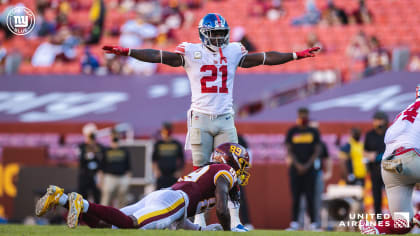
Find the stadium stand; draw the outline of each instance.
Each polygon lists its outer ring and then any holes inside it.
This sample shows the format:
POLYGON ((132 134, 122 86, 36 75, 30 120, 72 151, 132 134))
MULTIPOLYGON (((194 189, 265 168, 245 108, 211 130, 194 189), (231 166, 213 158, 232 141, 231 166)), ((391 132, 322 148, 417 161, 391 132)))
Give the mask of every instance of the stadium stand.
MULTIPOLYGON (((363 61, 352 61, 346 54, 346 49, 354 35, 361 30, 370 36, 376 36, 384 47, 389 51, 400 45, 408 45, 413 53, 420 52, 420 47, 416 41, 420 36, 420 30, 417 26, 420 18, 417 13, 420 9, 420 2, 412 0, 393 1, 389 0, 370 0, 365 3, 372 15, 373 23, 366 25, 359 25, 327 26, 319 24, 314 26, 294 26, 290 24, 291 20, 301 15, 305 8, 305 1, 289 0, 282 1, 282 8, 285 14, 276 20, 270 20, 264 16, 249 16, 250 9, 258 2, 253 0, 243 1, 239 0, 207 1, 203 3, 202 7, 183 10, 185 5, 191 5, 192 1, 158 1, 166 10, 171 3, 184 18, 188 15, 193 15, 193 21, 189 23, 185 22, 180 28, 173 30, 174 40, 169 40, 165 43, 160 43, 158 37, 153 40, 154 44, 150 46, 167 50, 173 50, 178 43, 185 41, 198 41, 196 26, 200 18, 207 12, 217 12, 225 16, 232 28, 236 26, 244 26, 250 39, 256 46, 258 50, 269 50, 290 51, 304 45, 306 36, 312 32, 316 34, 327 50, 319 56, 317 60, 286 64, 282 66, 272 67, 258 67, 251 69, 240 69, 240 73, 269 72, 307 72, 317 70, 333 69, 339 71, 343 76, 343 80, 350 79, 349 75, 362 71, 365 67, 363 61), (232 5, 238 8, 234 11, 230 10, 232 5)), ((34 37, 28 38, 14 37, 10 39, 3 39, 1 45, 9 51, 14 48, 18 49, 24 58, 19 70, 20 74, 43 74, 47 73, 60 74, 76 74, 81 73, 80 61, 83 56, 83 45, 77 46, 77 57, 69 62, 55 62, 51 68, 33 67, 30 63, 30 59, 37 47, 43 42, 47 41, 49 37, 34 37)), ((91 45, 91 51, 99 59, 101 66, 105 63, 101 49, 102 44, 118 44, 120 38, 112 31, 118 31, 125 22, 130 19, 138 19, 138 15, 135 10, 128 11, 124 9, 124 1, 106 0, 106 10, 105 25, 102 40, 96 45, 91 45)), ((90 29, 92 23, 89 19, 89 4, 82 1, 72 1, 72 7, 67 16, 72 27, 80 28, 84 31, 90 29)), ((357 7, 357 1, 335 0, 333 4, 342 9, 350 15, 357 7)), ((4 12, 6 8, 20 2, 32 9, 36 9, 36 1, 18 1, 14 0, 0 7, 0 12, 4 12)), ((182 68, 174 68, 158 65, 158 73, 183 73, 182 68)), ((326 1, 317 1, 317 6, 321 11, 326 8, 326 1)), ((162 21, 155 24, 162 26, 162 21)), ((62 4, 67 1, 58 1, 62 4)))

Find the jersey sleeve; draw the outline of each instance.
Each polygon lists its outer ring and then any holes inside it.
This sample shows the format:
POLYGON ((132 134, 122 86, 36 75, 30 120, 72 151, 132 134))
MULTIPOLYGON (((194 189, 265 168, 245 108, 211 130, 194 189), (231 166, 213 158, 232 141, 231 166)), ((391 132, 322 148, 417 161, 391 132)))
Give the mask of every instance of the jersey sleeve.
POLYGON ((183 55, 185 55, 186 49, 186 48, 188 44, 187 42, 184 42, 180 44, 176 47, 175 52, 176 53, 183 55))
POLYGON ((235 185, 233 184, 237 181, 236 176, 236 174, 233 168, 230 168, 229 170, 226 168, 219 170, 214 176, 214 183, 216 186, 216 183, 219 177, 224 176, 229 183, 229 189, 230 189, 235 185))
POLYGON ((247 54, 248 54, 248 50, 246 49, 242 43, 239 43, 239 44, 241 51, 241 57, 242 57, 247 54))

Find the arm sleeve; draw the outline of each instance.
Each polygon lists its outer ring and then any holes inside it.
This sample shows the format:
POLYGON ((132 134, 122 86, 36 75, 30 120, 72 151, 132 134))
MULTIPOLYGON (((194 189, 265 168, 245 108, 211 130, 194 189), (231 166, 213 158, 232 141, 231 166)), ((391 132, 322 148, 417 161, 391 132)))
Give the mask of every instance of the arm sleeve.
POLYGON ((232 174, 236 172, 234 172, 233 168, 232 167, 229 171, 224 169, 218 171, 214 176, 214 184, 216 184, 218 178, 222 176, 228 180, 229 184, 229 189, 231 189, 236 181, 236 174, 232 174))
POLYGON ((188 43, 186 42, 184 42, 180 44, 176 47, 174 52, 176 53, 184 56, 185 54, 185 50, 188 43))

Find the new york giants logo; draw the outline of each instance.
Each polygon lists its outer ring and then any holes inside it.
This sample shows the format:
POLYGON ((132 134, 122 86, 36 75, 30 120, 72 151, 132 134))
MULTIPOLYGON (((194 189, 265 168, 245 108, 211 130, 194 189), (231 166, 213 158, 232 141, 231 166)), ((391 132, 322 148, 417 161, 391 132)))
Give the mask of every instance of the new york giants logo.
POLYGON ((17 35, 25 35, 31 32, 33 29, 35 25, 35 16, 32 11, 28 8, 19 6, 20 7, 15 7, 13 8, 8 12, 6 21, 8 29, 14 34, 17 35))

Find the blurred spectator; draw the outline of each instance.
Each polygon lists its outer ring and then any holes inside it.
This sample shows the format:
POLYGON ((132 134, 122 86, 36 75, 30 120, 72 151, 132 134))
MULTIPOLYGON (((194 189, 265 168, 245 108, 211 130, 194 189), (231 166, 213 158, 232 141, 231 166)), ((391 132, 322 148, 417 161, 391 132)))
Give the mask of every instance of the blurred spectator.
POLYGON ((157 28, 153 25, 139 18, 140 19, 129 20, 121 26, 121 33, 119 43, 122 47, 134 48, 138 48, 142 47, 144 40, 153 40, 158 34, 157 28))
POLYGON ((314 198, 316 183, 316 177, 317 173, 315 169, 314 162, 319 156, 321 150, 320 141, 320 136, 318 130, 309 126, 309 110, 306 108, 300 108, 298 111, 297 125, 290 128, 287 133, 286 140, 286 144, 289 156, 292 162, 290 168, 290 184, 292 196, 292 219, 289 230, 299 230, 298 220, 301 196, 305 194, 307 210, 311 221, 311 229, 317 229, 314 198))
POLYGON ((31 62, 34 67, 44 67, 51 66, 54 62, 58 54, 62 53, 62 47, 61 47, 59 39, 57 35, 53 35, 49 37, 49 41, 44 42, 38 46, 38 47, 35 51, 33 56, 31 62))
POLYGON ((97 129, 96 125, 92 123, 87 123, 83 128, 83 134, 85 138, 85 142, 79 145, 79 165, 78 192, 87 200, 91 195, 95 203, 99 203, 101 193, 98 187, 97 176, 97 172, 100 167, 100 163, 104 156, 104 150, 102 146, 96 142, 96 133, 97 129))
POLYGON ((366 34, 362 31, 359 31, 356 35, 351 41, 350 44, 347 48, 347 55, 352 59, 356 61, 360 61, 365 59, 370 51, 368 38, 366 34))
POLYGON ((161 139, 156 141, 154 145, 153 154, 153 170, 154 174, 157 179, 156 189, 159 189, 169 187, 176 182, 179 177, 181 177, 182 170, 184 166, 184 153, 182 145, 179 142, 172 138, 172 125, 168 123, 164 123, 160 131, 161 139))
POLYGON ((420 53, 416 53, 418 54, 413 55, 410 60, 408 67, 408 71, 413 72, 420 71, 420 53))
POLYGON ((330 26, 339 25, 347 25, 348 23, 348 18, 346 13, 343 9, 338 7, 334 4, 333 0, 328 0, 328 4, 326 9, 322 11, 322 18, 320 23, 326 25, 330 26))
POLYGON ((316 6, 315 1, 313 0, 306 0, 306 12, 301 16, 293 19, 291 23, 291 24, 296 26, 303 25, 314 25, 318 23, 320 19, 320 12, 316 6))
POLYGON ((364 76, 368 76, 390 69, 390 62, 391 64, 390 55, 389 53, 385 48, 381 47, 381 46, 378 40, 374 35, 370 39, 370 51, 367 56, 366 59, 366 68, 364 72, 364 76))
POLYGON ((131 171, 130 156, 128 151, 124 148, 119 146, 119 141, 118 134, 114 133, 111 138, 112 138, 110 147, 105 149, 104 157, 101 162, 101 169, 99 172, 99 185, 101 189, 101 204, 109 206, 110 205, 114 205, 112 196, 114 195, 116 200, 118 204, 116 206, 117 208, 121 208, 126 205, 127 201, 127 194, 130 182, 131 175, 131 171))
POLYGON ((267 1, 265 0, 253 0, 255 1, 251 4, 249 4, 250 8, 249 13, 250 16, 257 17, 264 17, 266 14, 268 10, 269 6, 267 1))
POLYGON ((248 52, 252 52, 256 51, 256 49, 255 45, 251 42, 246 34, 246 31, 244 27, 240 26, 237 26, 232 29, 232 41, 236 42, 240 42, 248 51, 248 52))
POLYGON ((367 8, 365 2, 365 0, 359 0, 359 4, 358 8, 354 10, 350 16, 350 18, 349 22, 352 24, 356 24, 360 25, 365 24, 371 24, 373 20, 372 15, 372 14, 367 8))
MULTIPOLYGON (((20 52, 17 48, 12 48, 9 53, 7 53, 5 58, 4 61, 4 73, 8 75, 18 73, 20 65, 22 61, 22 56, 20 52)), ((1 56, 0 54, 0 66, 2 63, 1 56)), ((0 73, 1 75, 1 70, 0 73)), ((1 50, 0 53, 1 54, 1 50)))
POLYGON ((352 128, 350 132, 351 134, 349 141, 340 148, 339 156, 342 168, 347 184, 364 186, 366 174, 366 167, 363 161, 363 142, 359 139, 361 139, 361 130, 358 128, 352 128))
POLYGON ((282 5, 282 0, 270 0, 271 3, 268 10, 266 14, 268 19, 273 21, 276 20, 285 15, 285 11, 282 5))
POLYGON ((364 146, 364 155, 368 160, 368 164, 367 166, 370 173, 372 184, 372 192, 374 200, 374 204, 375 214, 381 214, 382 210, 382 190, 384 186, 381 174, 381 162, 385 149, 385 145, 384 141, 385 135, 388 125, 388 117, 386 113, 378 111, 374 114, 372 123, 374 128, 368 132, 365 137, 364 146))
POLYGON ((82 56, 81 63, 81 69, 83 74, 95 74, 98 69, 99 69, 100 65, 99 66, 99 61, 96 56, 94 56, 91 52, 89 47, 87 45, 85 48, 84 55, 82 56))
POLYGON ((105 4, 103 0, 94 0, 94 1, 90 10, 89 14, 89 18, 93 25, 90 31, 89 30, 90 33, 85 43, 88 44, 95 44, 99 43, 103 33, 103 29, 105 20, 105 14, 106 8, 105 4))
POLYGON ((122 73, 123 65, 122 61, 123 59, 119 56, 118 56, 111 54, 105 54, 106 61, 105 66, 106 66, 105 69, 106 72, 103 74, 120 74, 122 73))
POLYGON ((49 36, 49 41, 43 43, 36 49, 32 58, 32 65, 35 67, 44 67, 51 66, 56 60, 69 61, 74 60, 77 56, 75 48, 81 41, 73 35, 68 27, 61 27, 57 34, 49 36))

